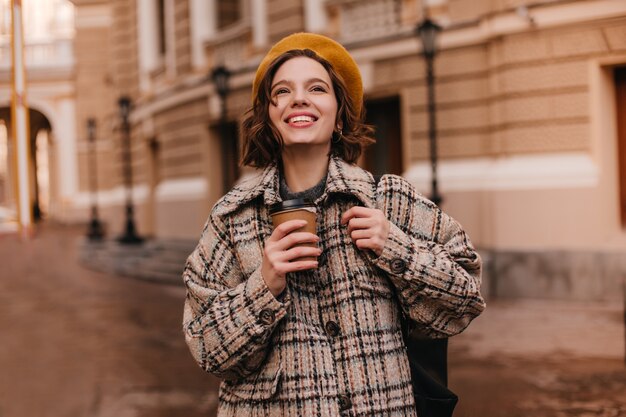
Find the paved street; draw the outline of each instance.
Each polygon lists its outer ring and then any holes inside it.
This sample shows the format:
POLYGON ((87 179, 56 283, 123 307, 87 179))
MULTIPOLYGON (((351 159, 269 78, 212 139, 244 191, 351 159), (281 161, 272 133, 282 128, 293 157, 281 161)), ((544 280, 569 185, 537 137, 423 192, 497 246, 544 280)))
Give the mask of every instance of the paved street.
POLYGON ((450 366, 451 387, 461 397, 455 417, 589 417, 594 416, 611 417, 626 416, 626 369, 624 361, 624 340, 623 307, 614 305, 536 301, 489 302, 486 312, 475 320, 466 332, 451 339, 450 366))
POLYGON ((1 278, 0 283, 0 417, 141 417, 211 416, 216 405, 215 380, 199 369, 186 349, 181 330, 183 289, 159 285, 88 271, 76 265, 78 237, 82 229, 45 229, 33 241, 21 243, 10 237, 0 237, 1 278))
MULTIPOLYGON (((162 285, 87 270, 77 265, 77 250, 83 229, 46 226, 32 241, 19 242, 13 236, 0 236, 0 417, 190 417, 215 415, 217 380, 198 369, 184 345, 180 324, 184 292, 182 287, 162 285)), ((450 385, 461 398, 455 417, 513 417, 626 416, 626 369, 624 365, 624 326, 622 304, 584 304, 537 301, 491 301, 484 315, 477 319, 466 333, 451 339, 450 385)))

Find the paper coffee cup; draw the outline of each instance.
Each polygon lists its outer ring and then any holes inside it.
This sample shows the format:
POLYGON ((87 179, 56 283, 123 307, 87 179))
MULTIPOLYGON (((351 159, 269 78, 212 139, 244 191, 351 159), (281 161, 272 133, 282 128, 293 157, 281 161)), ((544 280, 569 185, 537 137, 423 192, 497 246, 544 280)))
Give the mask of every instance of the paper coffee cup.
MULTIPOLYGON (((316 235, 316 227, 317 217, 316 208, 313 202, 308 199, 293 199, 287 200, 271 205, 269 211, 274 228, 287 221, 292 220, 306 220, 308 224, 292 232, 308 232, 316 235)), ((295 260, 316 260, 316 257, 302 257, 295 260)), ((317 243, 308 243, 297 246, 304 246, 317 247, 317 243)))

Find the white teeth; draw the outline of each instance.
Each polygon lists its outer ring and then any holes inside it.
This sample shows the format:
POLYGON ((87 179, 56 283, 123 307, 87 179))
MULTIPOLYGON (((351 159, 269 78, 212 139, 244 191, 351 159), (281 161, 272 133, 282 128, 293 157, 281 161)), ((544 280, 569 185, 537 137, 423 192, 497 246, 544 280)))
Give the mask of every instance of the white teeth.
POLYGON ((301 115, 299 116, 295 116, 291 118, 288 119, 289 124, 290 123, 303 122, 314 122, 315 120, 314 118, 310 116, 301 115))

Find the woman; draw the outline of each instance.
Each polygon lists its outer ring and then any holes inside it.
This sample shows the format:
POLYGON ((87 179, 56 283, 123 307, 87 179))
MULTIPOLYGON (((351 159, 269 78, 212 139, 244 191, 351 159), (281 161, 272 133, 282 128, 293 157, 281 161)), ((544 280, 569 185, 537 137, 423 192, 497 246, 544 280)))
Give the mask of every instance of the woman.
POLYGON ((243 163, 263 169, 258 175, 234 188, 213 207, 197 248, 189 257, 184 273, 187 295, 184 316, 184 332, 191 352, 203 369, 222 378, 218 416, 416 416, 409 367, 400 326, 403 313, 433 337, 446 337, 462 331, 485 307, 479 293, 481 261, 461 227, 399 176, 385 175, 377 185, 371 174, 354 165, 364 145, 373 142, 363 121, 363 94, 360 73, 353 59, 342 46, 324 36, 302 33, 289 36, 274 45, 259 66, 253 86, 253 106, 242 127, 245 143, 243 163), (300 197, 312 198, 317 210, 317 234, 298 231, 307 222, 291 220, 273 229, 267 207, 279 201, 300 197), (297 245, 315 243, 314 247, 297 245))

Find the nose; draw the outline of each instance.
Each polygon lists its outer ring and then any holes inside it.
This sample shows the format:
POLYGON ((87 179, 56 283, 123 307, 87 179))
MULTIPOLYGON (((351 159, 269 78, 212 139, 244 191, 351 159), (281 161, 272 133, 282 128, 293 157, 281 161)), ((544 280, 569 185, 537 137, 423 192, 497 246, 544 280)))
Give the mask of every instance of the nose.
POLYGON ((304 91, 301 89, 297 89, 294 94, 292 102, 292 106, 295 107, 305 106, 309 104, 309 102, 304 91))
POLYGON ((308 101, 305 99, 294 99, 292 103, 292 107, 299 107, 308 106, 308 101))

